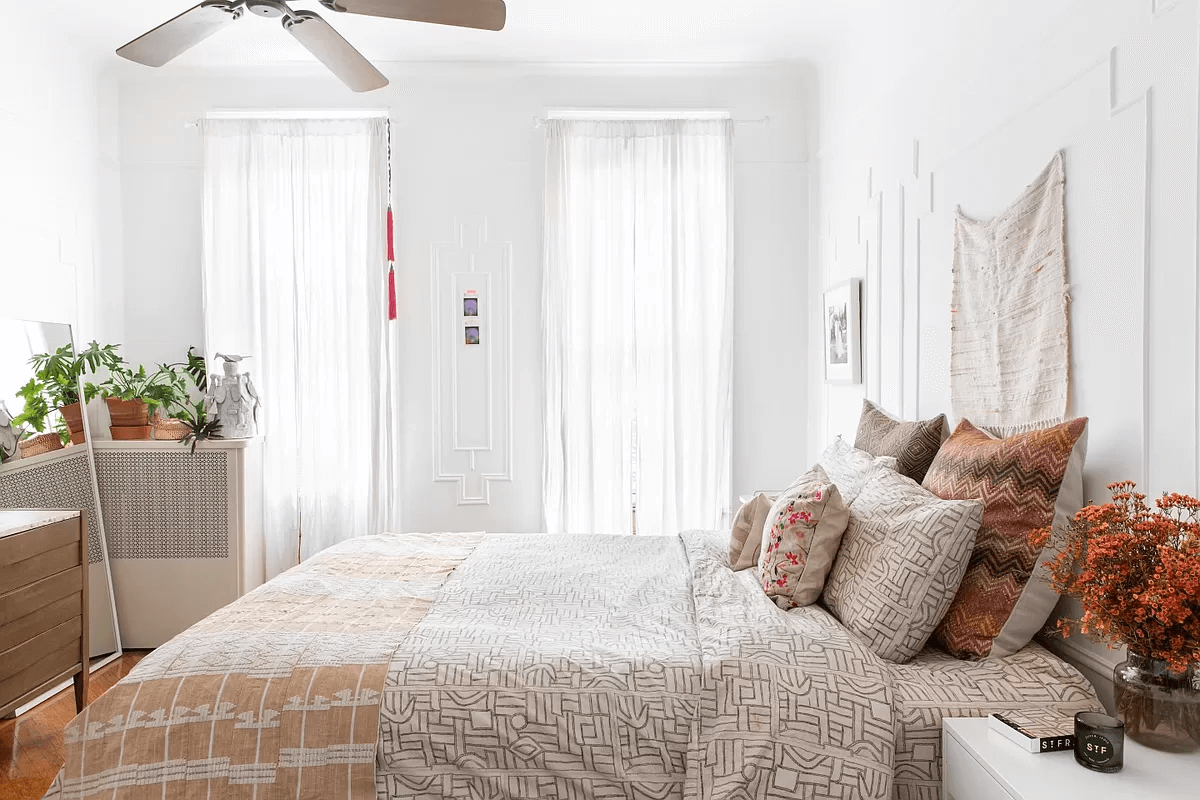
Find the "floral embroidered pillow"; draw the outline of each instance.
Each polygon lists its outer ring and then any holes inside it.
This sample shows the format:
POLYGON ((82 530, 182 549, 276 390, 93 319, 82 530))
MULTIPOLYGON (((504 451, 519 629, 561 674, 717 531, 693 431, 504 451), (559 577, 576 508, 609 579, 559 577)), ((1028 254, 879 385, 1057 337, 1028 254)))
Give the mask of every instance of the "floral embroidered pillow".
POLYGON ((818 465, 777 498, 767 515, 759 566, 761 582, 767 595, 781 608, 785 610, 813 604, 820 595, 837 553, 849 520, 849 511, 837 486, 833 484, 825 470, 818 465))

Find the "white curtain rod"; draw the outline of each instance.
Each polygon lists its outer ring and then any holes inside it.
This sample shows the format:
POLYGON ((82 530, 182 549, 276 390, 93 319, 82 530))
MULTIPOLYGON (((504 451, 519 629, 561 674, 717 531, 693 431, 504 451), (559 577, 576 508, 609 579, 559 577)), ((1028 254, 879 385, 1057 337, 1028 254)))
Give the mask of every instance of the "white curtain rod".
MULTIPOLYGON (((769 126, 771 122, 771 116, 766 116, 761 118, 738 120, 733 120, 736 125, 748 125, 769 126)), ((533 128, 536 130, 541 128, 548 124, 549 118, 534 118, 534 123, 533 128)), ((184 123, 184 127, 190 129, 199 128, 200 120, 189 120, 184 123)), ((612 119, 597 118, 595 121, 617 121, 612 119)), ((685 116, 678 119, 703 119, 699 117, 689 117, 685 116)), ((668 119, 673 119, 670 117, 657 117, 661 120, 668 119)), ((710 119, 720 119, 717 116, 710 119)))
MULTIPOLYGON (((682 115, 678 117, 672 117, 668 115, 651 117, 637 118, 625 120, 616 117, 602 116, 591 118, 571 116, 567 117, 535 118, 533 126, 535 130, 542 128, 554 120, 569 119, 573 121, 661 121, 678 119, 683 121, 704 120, 715 120, 728 119, 728 117, 707 116, 703 117, 699 116, 682 115)), ((746 125, 769 126, 771 122, 771 117, 766 116, 761 118, 749 119, 734 119, 733 122, 737 125, 746 125)))

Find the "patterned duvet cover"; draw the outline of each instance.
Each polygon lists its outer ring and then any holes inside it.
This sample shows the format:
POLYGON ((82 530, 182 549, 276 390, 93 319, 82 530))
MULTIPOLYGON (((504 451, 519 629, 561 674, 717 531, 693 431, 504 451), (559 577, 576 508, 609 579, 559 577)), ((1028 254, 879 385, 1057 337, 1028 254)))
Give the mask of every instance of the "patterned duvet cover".
POLYGON ((1087 680, 1036 645, 1004 662, 966 663, 928 652, 904 667, 880 660, 818 606, 782 612, 764 596, 751 571, 733 574, 727 566, 727 534, 692 532, 663 538, 488 536, 444 584, 437 601, 396 652, 383 689, 376 781, 378 798, 489 800, 493 798, 706 798, 931 798, 939 795, 941 716, 977 716, 1026 704, 1058 704, 1064 711, 1097 706, 1087 680))

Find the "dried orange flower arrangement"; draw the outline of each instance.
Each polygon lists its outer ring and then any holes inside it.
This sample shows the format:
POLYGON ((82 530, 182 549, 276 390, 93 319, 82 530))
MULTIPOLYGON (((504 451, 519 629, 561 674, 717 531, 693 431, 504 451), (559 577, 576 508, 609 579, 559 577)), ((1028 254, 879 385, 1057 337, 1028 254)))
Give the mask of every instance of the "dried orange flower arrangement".
MULTIPOLYGON (((1126 647, 1143 657, 1163 661, 1171 671, 1185 672, 1200 662, 1200 500, 1181 494, 1163 494, 1152 510, 1131 481, 1111 484, 1112 503, 1090 506, 1079 512, 1061 537, 1059 552, 1048 563, 1054 587, 1059 593, 1078 597, 1084 610, 1080 621, 1058 621, 1064 637, 1074 628, 1096 640, 1126 647)), ((1040 549, 1054 537, 1048 527, 1031 534, 1031 545, 1040 549)))

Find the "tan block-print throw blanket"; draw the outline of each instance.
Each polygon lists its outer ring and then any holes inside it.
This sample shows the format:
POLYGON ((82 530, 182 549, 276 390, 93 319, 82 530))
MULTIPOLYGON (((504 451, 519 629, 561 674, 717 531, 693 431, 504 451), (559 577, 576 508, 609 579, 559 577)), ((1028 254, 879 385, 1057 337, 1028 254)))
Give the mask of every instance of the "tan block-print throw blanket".
POLYGON ((374 798, 380 693, 394 652, 408 632, 426 615, 444 581, 477 545, 480 537, 372 536, 348 542, 319 555, 201 622, 145 658, 129 676, 85 710, 66 730, 67 763, 46 797, 58 800, 98 797, 120 800, 206 798, 270 800, 274 798, 374 798))
POLYGON ((1039 177, 1008 210, 990 222, 979 222, 957 213, 952 308, 951 398, 954 414, 998 435, 1006 436, 1060 424, 1066 419, 1069 375, 1068 288, 1066 277, 1064 192, 1065 177, 1063 156, 1060 151, 1039 177))

